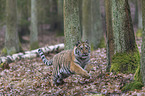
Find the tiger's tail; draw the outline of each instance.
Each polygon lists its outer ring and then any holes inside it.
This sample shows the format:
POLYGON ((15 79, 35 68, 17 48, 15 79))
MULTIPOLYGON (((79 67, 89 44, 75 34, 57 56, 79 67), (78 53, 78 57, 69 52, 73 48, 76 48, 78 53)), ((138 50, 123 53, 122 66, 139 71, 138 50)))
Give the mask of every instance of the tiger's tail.
POLYGON ((38 53, 41 57, 43 62, 47 65, 49 66, 52 65, 53 61, 52 59, 48 61, 43 53, 42 49, 38 49, 38 53))

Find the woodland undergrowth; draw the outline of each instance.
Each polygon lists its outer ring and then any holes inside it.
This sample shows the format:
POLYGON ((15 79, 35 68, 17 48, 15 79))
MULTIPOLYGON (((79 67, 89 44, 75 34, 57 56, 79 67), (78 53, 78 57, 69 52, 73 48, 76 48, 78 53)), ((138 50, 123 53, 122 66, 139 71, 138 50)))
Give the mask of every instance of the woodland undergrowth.
MULTIPOLYGON (((1 70, 0 73, 0 95, 22 95, 33 96, 52 95, 69 96, 73 95, 78 96, 84 96, 96 94, 105 95, 114 95, 118 96, 120 95, 124 96, 129 95, 145 95, 145 87, 142 87, 142 90, 128 91, 122 92, 121 90, 125 83, 130 83, 133 79, 134 74, 128 74, 118 73, 120 74, 110 73, 106 72, 106 50, 105 48, 101 48, 91 52, 91 63, 90 72, 88 72, 92 75, 90 79, 85 79, 78 75, 73 75, 69 77, 64 80, 66 82, 62 85, 58 86, 53 85, 52 82, 52 66, 47 66, 42 62, 40 57, 39 57, 32 59, 23 60, 14 62, 10 64, 9 63, 10 69, 1 70)), ((53 57, 55 53, 51 53, 46 55, 47 59, 49 59, 53 57)), ((141 39, 137 39, 137 43, 140 50, 141 40, 141 39)))

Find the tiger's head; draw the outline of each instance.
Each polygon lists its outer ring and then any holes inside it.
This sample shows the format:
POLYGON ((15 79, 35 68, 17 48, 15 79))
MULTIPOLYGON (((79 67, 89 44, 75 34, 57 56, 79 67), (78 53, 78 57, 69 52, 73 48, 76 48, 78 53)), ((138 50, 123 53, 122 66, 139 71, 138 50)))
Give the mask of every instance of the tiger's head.
POLYGON ((88 41, 87 39, 85 42, 80 42, 79 40, 74 48, 74 54, 75 56, 81 58, 85 58, 83 59, 90 57, 90 47, 88 41))

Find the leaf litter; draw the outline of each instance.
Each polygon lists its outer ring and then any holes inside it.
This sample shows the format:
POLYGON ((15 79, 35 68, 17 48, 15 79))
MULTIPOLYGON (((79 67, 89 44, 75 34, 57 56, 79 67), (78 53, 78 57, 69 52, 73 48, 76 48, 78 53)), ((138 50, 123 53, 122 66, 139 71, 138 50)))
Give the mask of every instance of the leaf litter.
MULTIPOLYGON (((90 65, 88 65, 87 69, 91 75, 90 79, 85 79, 78 75, 72 75, 64 80, 66 82, 62 85, 58 86, 53 85, 52 82, 52 73, 53 67, 51 66, 47 66, 42 62, 40 57, 39 57, 32 59, 23 60, 14 62, 10 64, 9 63, 10 69, 6 69, 1 71, 0 74, 0 95, 19 95, 38 96, 44 96, 42 95, 49 96, 53 95, 58 96, 89 96, 94 94, 103 95, 107 95, 118 96, 123 95, 121 96, 132 95, 136 95, 140 96, 141 95, 145 95, 145 87, 142 88, 142 90, 129 91, 125 93, 122 92, 121 89, 125 83, 130 83, 133 79, 133 74, 125 74, 121 73, 117 74, 111 73, 106 72, 106 50, 103 48, 95 50, 91 54, 91 61, 90 65)), ((54 54, 52 54, 46 57, 48 59, 52 58, 54 54)))

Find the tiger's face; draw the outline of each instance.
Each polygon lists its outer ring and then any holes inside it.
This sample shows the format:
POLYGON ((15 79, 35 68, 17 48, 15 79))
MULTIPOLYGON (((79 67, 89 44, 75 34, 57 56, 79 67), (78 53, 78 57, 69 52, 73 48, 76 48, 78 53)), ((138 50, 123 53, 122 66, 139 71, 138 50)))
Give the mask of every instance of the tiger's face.
POLYGON ((88 41, 82 42, 79 41, 74 48, 74 52, 75 56, 82 58, 88 58, 90 55, 90 47, 88 41))

